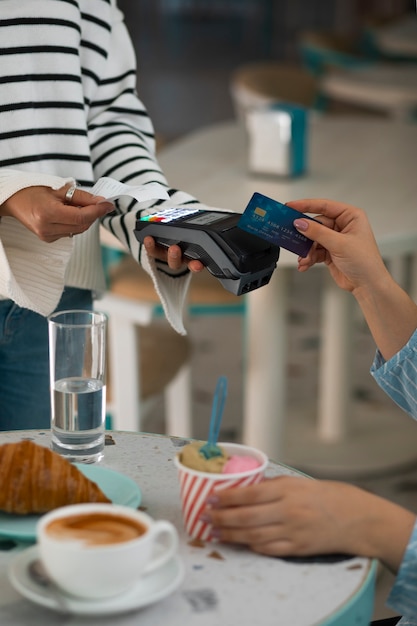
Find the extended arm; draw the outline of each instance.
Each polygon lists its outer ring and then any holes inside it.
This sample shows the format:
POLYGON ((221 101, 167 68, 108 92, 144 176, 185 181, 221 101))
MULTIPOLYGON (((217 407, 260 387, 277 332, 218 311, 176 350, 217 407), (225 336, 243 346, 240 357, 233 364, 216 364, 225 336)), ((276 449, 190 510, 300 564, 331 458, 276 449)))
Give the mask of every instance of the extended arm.
POLYGON ((219 490, 204 514, 210 519, 214 527, 214 535, 223 541, 248 544, 254 551, 269 555, 282 556, 302 556, 329 553, 343 553, 378 558, 394 573, 398 571, 417 517, 409 511, 380 497, 348 484, 337 482, 295 477, 280 477, 268 479, 257 485, 237 489, 219 490))
POLYGON ((359 304, 376 343, 383 357, 388 360, 405 345, 417 327, 417 306, 391 276, 385 266, 378 249, 370 224, 364 211, 346 204, 320 199, 302 200, 289 203, 293 208, 303 212, 318 214, 321 224, 310 220, 300 219, 295 221, 295 226, 305 235, 316 242, 307 258, 299 260, 299 271, 305 271, 318 262, 325 262, 333 278, 340 287, 351 292, 359 304))

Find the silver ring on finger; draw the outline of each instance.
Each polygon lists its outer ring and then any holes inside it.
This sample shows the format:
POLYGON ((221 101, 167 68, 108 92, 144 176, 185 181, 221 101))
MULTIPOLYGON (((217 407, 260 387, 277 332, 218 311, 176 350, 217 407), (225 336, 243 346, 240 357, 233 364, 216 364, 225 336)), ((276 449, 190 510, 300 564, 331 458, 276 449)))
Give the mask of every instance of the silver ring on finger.
POLYGON ((77 189, 77 185, 76 184, 72 184, 68 189, 65 194, 65 200, 69 202, 71 202, 75 191, 77 189))

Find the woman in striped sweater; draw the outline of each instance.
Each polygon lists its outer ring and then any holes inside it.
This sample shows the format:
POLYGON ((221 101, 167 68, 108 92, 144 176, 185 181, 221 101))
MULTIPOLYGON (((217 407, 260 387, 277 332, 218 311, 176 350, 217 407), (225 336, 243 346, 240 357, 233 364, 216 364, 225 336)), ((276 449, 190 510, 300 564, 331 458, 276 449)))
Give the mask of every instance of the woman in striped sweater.
MULTIPOLYGON (((388 604, 402 615, 401 625, 417 626, 417 519, 415 513, 355 486, 340 482, 287 477, 280 477, 246 488, 219 491, 204 513, 204 520, 214 524, 213 535, 221 540, 248 544, 256 552, 278 556, 311 555, 323 553, 347 553, 380 559, 397 577, 388 599, 388 604)), ((338 286, 352 293, 361 308, 378 348, 371 372, 382 389, 410 416, 417 420, 417 305, 390 275, 383 262, 365 212, 348 205, 331 201, 314 199, 291 202, 290 206, 302 212, 318 214, 320 222, 298 218, 293 223, 298 230, 316 242, 307 258, 299 258, 299 270, 303 272, 319 262, 325 262, 338 286)))
POLYGON ((151 239, 148 255, 140 246, 133 233, 138 212, 153 207, 179 206, 198 202, 187 193, 170 188, 156 160, 153 126, 146 110, 136 94, 136 69, 134 49, 115 0, 2 0, 0 8, 0 396, 0 430, 50 426, 47 328, 46 316, 58 308, 91 308, 92 298, 105 289, 99 239, 100 222, 116 236, 152 277, 169 321, 178 332, 183 333, 182 306, 190 278, 189 270, 198 271, 203 268, 197 260, 184 266, 179 247, 172 247, 167 254, 155 248, 151 239), (139 204, 126 196, 118 200, 114 207, 87 192, 102 175, 136 186, 158 183, 168 192, 169 200, 154 200, 139 204), (72 190, 75 180, 82 189, 72 190))

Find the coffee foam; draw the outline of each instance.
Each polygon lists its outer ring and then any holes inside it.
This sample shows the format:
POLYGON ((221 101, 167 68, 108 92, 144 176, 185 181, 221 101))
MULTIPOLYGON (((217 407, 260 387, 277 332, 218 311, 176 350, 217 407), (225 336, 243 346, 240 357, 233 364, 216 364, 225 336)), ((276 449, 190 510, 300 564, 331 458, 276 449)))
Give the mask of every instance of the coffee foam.
POLYGON ((99 545, 108 545, 130 541, 138 538, 146 532, 147 528, 143 523, 125 516, 114 514, 97 512, 93 513, 74 515, 58 518, 51 521, 45 529, 47 534, 52 538, 61 540, 80 541, 90 546, 99 545))

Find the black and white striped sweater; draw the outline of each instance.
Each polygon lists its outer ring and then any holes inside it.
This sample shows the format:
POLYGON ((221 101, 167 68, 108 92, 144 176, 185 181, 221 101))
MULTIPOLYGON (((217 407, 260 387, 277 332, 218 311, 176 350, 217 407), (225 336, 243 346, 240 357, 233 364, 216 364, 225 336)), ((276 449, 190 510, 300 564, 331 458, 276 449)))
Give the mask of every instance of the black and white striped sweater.
MULTIPOLYGON (((167 188, 170 200, 153 202, 159 206, 174 206, 198 202, 188 194, 169 187, 155 157, 153 125, 144 106, 136 95, 136 64, 134 50, 120 11, 114 0, 0 0, 0 204, 21 188, 40 184, 58 188, 71 179, 88 188, 101 176, 109 176, 131 185, 140 185, 156 182, 167 188)), ((74 239, 62 239, 52 244, 42 242, 13 218, 3 218, 0 224, 0 295, 47 316, 55 308, 65 284, 100 291, 104 288, 97 224, 74 239)), ((158 267, 142 253, 133 233, 139 204, 124 199, 119 203, 120 215, 104 217, 103 224, 126 245, 152 276, 163 303, 168 318, 177 330, 184 332, 180 308, 189 279, 188 275, 172 277, 166 267, 158 267)), ((149 208, 153 203, 148 203, 140 208, 149 208)))

